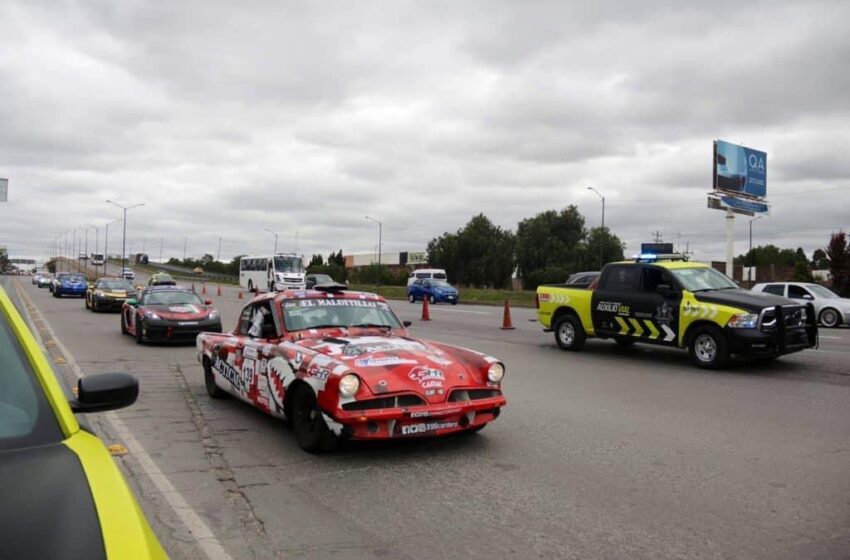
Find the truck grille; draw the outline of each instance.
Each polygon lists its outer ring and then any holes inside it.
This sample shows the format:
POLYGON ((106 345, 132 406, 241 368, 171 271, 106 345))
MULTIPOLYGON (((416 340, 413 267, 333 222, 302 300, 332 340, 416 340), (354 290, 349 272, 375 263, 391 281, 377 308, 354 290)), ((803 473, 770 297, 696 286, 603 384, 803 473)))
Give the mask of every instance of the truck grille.
POLYGON ((793 306, 776 307, 767 309, 762 312, 761 325, 762 332, 776 332, 785 328, 794 328, 806 326, 807 314, 805 308, 801 306, 795 305, 793 306), (782 318, 781 324, 777 319, 781 316, 782 318))

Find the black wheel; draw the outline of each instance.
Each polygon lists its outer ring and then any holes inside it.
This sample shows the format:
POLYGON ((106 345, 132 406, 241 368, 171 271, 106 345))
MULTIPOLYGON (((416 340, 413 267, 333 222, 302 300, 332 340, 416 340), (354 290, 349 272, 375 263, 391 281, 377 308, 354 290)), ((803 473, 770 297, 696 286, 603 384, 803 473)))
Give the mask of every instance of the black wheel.
POLYGON ((92 309, 92 307, 90 304, 90 302, 88 297, 86 294, 85 299, 85 305, 86 309, 92 309))
POLYGON ((836 310, 831 308, 826 308, 821 311, 819 315, 819 321, 821 325, 828 328, 832 328, 838 326, 841 321, 840 316, 836 310))
POLYGON ((636 341, 635 339, 631 338, 621 337, 617 337, 616 339, 615 337, 615 342, 620 346, 625 347, 633 345, 636 341))
POLYGON ((457 300, 453 300, 451 303, 451 305, 457 305, 458 301, 457 300))
POLYGON ((411 304, 415 303, 416 299, 413 293, 411 293, 408 295, 408 299, 411 304))
POLYGON ((556 342, 561 349, 573 351, 580 350, 585 343, 586 335, 579 319, 572 315, 565 315, 557 320, 554 330, 554 334, 556 342))
POLYGON ((137 344, 141 344, 144 342, 142 322, 140 318, 136 316, 135 323, 135 339, 137 344))
POLYGON ((689 353, 691 358, 698 367, 706 369, 723 369, 728 365, 730 354, 729 345, 724 335, 717 327, 706 325, 697 328, 692 334, 689 347, 689 353))
POLYGON ((436 304, 436 299, 434 295, 430 295, 429 298, 429 303, 433 305, 436 304))
POLYGON ((291 419, 292 428, 297 442, 302 449, 311 453, 318 453, 332 450, 338 440, 327 426, 311 389, 301 386, 297 388, 292 401, 292 414, 287 414, 291 419))
POLYGON ((58 298, 60 297, 60 295, 55 289, 53 292, 53 297, 58 298))
POLYGON ((206 391, 211 398, 216 399, 222 399, 229 396, 227 392, 218 387, 215 383, 214 378, 214 374, 212 371, 210 362, 206 357, 203 361, 203 365, 206 391))
POLYGON ((91 303, 91 308, 92 312, 99 312, 99 309, 97 305, 97 301, 93 299, 91 303))
POLYGON ((126 335, 130 333, 126 325, 125 318, 125 314, 122 309, 121 314, 121 330, 122 334, 126 335))

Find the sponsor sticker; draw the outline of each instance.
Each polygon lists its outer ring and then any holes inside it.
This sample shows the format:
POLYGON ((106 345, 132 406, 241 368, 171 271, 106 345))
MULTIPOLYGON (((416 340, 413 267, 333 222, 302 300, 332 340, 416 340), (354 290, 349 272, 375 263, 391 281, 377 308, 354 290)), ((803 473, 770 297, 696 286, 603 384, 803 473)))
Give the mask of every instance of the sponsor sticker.
POLYGON ((360 367, 379 367, 403 364, 416 364, 417 360, 408 359, 395 356, 390 356, 386 357, 378 358, 371 357, 363 359, 359 359, 355 361, 355 366, 360 367))
POLYGON ((408 375, 410 379, 418 382, 423 389, 442 389, 445 378, 444 371, 424 366, 419 366, 411 370, 408 375))
POLYGON ((402 426, 401 431, 402 435, 410 435, 421 434, 446 429, 450 429, 458 427, 458 422, 431 422, 429 423, 421 423, 402 426))

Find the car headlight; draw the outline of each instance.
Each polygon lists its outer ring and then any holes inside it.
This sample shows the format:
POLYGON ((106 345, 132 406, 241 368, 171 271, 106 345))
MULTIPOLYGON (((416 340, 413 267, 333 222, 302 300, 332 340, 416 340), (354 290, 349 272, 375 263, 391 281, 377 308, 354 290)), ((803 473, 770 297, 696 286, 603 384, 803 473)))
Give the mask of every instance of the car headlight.
POLYGON ((358 376, 354 374, 347 374, 341 378, 339 384, 339 391, 342 396, 347 397, 352 397, 356 394, 360 387, 360 380, 358 376))
POLYGON ((489 366, 487 373, 488 378, 490 382, 495 383, 499 383, 502 379, 504 375, 505 371, 504 365, 498 362, 495 362, 489 366))
POLYGON ((93 292, 96 297, 104 297, 105 295, 106 294, 102 291, 98 290, 93 292))
POLYGON ((160 318, 155 312, 151 311, 147 311, 145 314, 145 318, 151 319, 154 320, 160 320, 160 318))
POLYGON ((753 329, 757 327, 758 319, 758 314, 737 314, 732 316, 727 325, 728 326, 734 328, 738 328, 753 329))
POLYGON ((212 320, 220 318, 219 317, 219 312, 215 309, 211 311, 208 316, 208 319, 212 320))

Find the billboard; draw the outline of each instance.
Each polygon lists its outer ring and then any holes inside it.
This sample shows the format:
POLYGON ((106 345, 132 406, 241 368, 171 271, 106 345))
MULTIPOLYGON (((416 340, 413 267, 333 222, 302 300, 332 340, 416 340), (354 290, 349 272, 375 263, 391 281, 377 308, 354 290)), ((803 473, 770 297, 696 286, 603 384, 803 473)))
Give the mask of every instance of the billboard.
POLYGON ((8 179, 0 178, 0 202, 7 202, 8 198, 8 179))
POLYGON ((720 140, 715 140, 714 148, 713 189, 756 198, 766 198, 766 153, 730 143, 720 140))

